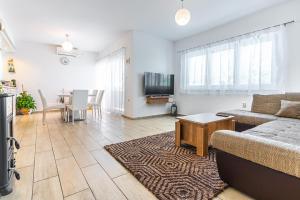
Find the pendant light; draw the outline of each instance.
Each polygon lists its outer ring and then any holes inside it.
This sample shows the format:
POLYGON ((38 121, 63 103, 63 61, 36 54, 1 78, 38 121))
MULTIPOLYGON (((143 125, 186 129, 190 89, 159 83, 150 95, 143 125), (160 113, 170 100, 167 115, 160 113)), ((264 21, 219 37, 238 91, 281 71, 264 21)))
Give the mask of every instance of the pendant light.
POLYGON ((175 17, 175 19, 176 23, 180 26, 184 26, 188 24, 191 18, 191 14, 189 10, 183 7, 183 1, 185 0, 181 0, 181 8, 177 10, 175 17))
POLYGON ((64 51, 69 52, 71 52, 73 49, 73 45, 69 40, 69 36, 70 35, 66 34, 66 40, 62 43, 62 47, 64 51))

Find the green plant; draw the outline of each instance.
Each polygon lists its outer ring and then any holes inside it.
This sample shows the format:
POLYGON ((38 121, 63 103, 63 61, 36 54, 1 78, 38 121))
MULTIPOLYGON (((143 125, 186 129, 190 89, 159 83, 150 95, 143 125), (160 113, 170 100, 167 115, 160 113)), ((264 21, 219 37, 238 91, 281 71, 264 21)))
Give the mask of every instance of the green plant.
POLYGON ((17 97, 16 102, 16 108, 20 110, 21 109, 25 108, 26 109, 30 109, 35 110, 36 108, 36 103, 32 96, 26 92, 23 92, 17 97))

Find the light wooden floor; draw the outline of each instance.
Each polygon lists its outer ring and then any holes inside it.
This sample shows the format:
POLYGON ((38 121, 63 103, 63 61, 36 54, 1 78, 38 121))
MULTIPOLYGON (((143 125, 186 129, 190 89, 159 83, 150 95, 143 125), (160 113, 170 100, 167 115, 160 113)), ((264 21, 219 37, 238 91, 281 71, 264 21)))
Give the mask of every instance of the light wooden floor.
MULTIPOLYGON (((104 115, 101 121, 94 120, 89 116, 87 125, 83 122, 76 122, 75 125, 63 123, 60 118, 60 113, 48 113, 47 125, 43 126, 41 122, 41 114, 34 114, 30 116, 18 116, 15 121, 15 135, 21 144, 21 148, 17 153, 16 157, 18 170, 21 175, 21 180, 14 183, 14 192, 8 196, 0 198, 2 200, 80 200, 121 200, 125 199, 134 200, 138 200, 143 199, 147 200, 156 199, 153 195, 103 149, 105 145, 147 136, 173 130, 175 119, 171 117, 160 117, 148 119, 134 120, 125 119, 125 118, 108 114, 104 115)), ((230 200, 241 200, 249 198, 233 189, 229 188, 215 199, 230 200)))

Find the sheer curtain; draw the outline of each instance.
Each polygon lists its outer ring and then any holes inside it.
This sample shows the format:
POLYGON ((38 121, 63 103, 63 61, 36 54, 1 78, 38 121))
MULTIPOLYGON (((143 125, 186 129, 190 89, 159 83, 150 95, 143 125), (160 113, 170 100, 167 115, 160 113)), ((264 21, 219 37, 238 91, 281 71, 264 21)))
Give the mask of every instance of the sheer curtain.
POLYGON ((197 48, 181 52, 180 57, 181 66, 180 83, 180 88, 182 93, 226 93, 230 94, 235 93, 248 93, 270 91, 282 91, 284 88, 285 67, 286 69, 285 26, 275 28, 246 35, 227 40, 207 46, 197 48))
POLYGON ((104 109, 109 112, 114 113, 123 114, 124 110, 124 81, 125 59, 125 48, 123 48, 105 57, 98 61, 96 69, 97 83, 101 89, 105 89, 104 96, 104 109))

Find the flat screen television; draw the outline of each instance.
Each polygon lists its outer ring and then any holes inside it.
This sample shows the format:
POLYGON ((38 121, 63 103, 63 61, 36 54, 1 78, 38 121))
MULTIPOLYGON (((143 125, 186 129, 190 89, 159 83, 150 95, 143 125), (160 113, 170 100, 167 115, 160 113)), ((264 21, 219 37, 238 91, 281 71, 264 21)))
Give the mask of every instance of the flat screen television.
POLYGON ((154 95, 174 95, 174 75, 172 74, 163 74, 159 73, 145 72, 144 77, 144 91, 145 95, 149 96, 154 95))

